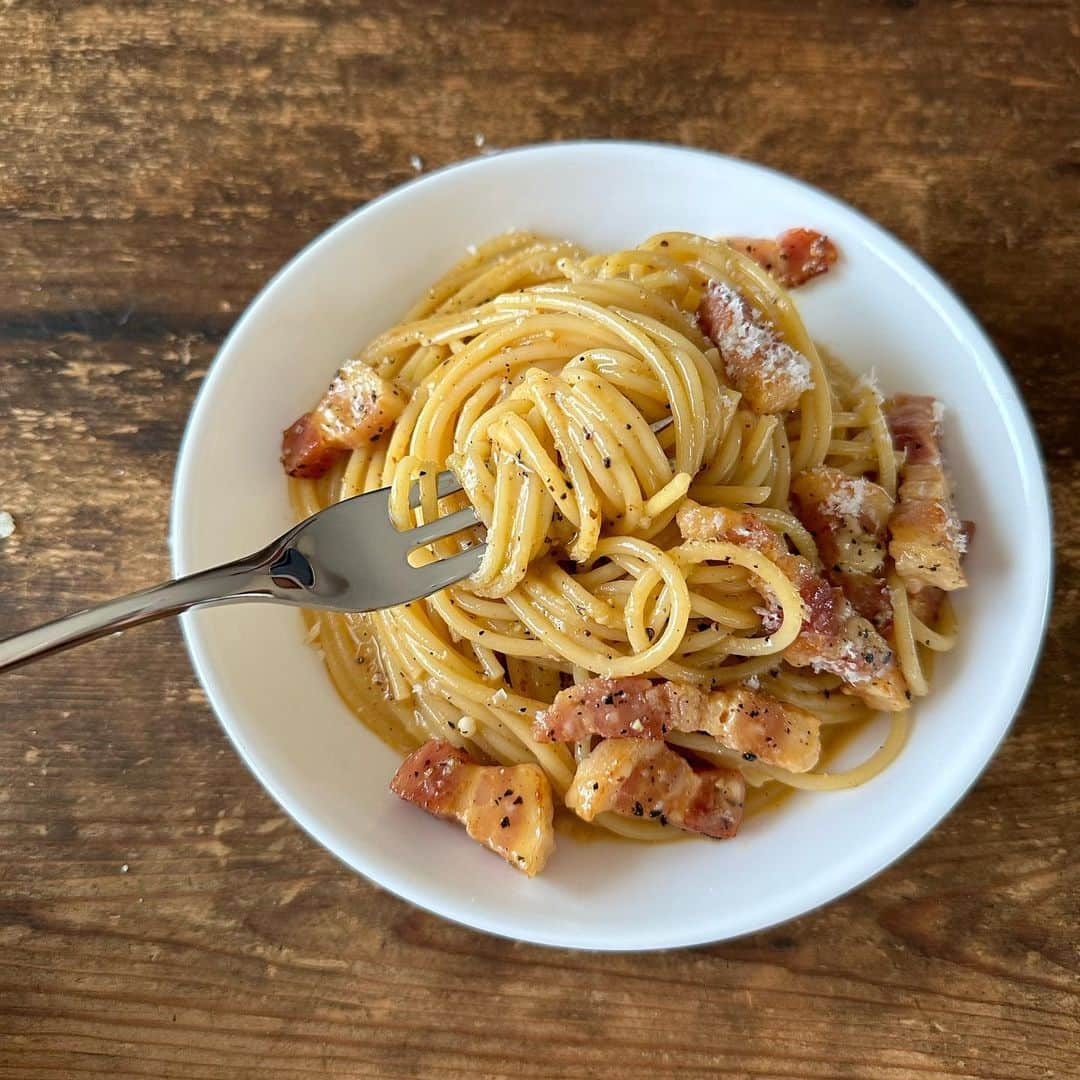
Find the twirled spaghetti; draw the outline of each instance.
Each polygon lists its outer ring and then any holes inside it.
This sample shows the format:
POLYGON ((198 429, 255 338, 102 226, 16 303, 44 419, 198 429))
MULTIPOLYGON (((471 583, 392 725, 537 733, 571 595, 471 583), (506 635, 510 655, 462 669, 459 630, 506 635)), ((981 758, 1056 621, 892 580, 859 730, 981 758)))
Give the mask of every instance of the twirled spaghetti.
MULTIPOLYGON (((819 718, 825 750, 872 711, 836 674, 785 658, 811 615, 789 564, 822 569, 814 536, 793 509, 792 483, 821 467, 873 482, 895 501, 901 462, 877 389, 819 353, 788 293, 769 272, 735 246, 682 232, 655 235, 634 249, 600 256, 522 231, 488 241, 431 287, 400 323, 369 344, 357 357, 402 394, 405 404, 389 429, 339 457, 323 476, 290 481, 296 512, 303 517, 358 493, 389 487, 392 518, 403 529, 471 502, 482 521, 487 550, 475 576, 422 601, 370 615, 310 615, 310 631, 344 700, 387 741, 403 752, 437 736, 482 761, 538 764, 563 797, 596 737, 567 742, 537 740, 534 724, 563 688, 592 678, 646 676, 710 690, 747 684, 819 718), (804 388, 791 409, 769 413, 751 408, 696 314, 709 289, 731 289, 776 338, 805 359, 804 388), (786 555, 723 538, 685 539, 675 516, 685 505, 748 510, 772 532, 786 555), (464 490, 439 502, 433 480, 442 469, 454 470, 464 490)), ((882 747, 861 765, 845 772, 790 771, 719 744, 706 733, 672 733, 668 742, 693 760, 738 768, 751 788, 751 806, 787 788, 834 790, 861 784, 886 767, 901 751, 910 721, 903 710, 891 713, 891 730, 882 747)), ((886 566, 880 592, 890 607, 888 634, 909 697, 927 693, 926 653, 951 649, 956 631, 947 605, 921 618, 896 572, 886 566)), ((600 813, 594 826, 637 839, 666 839, 676 834, 650 818, 600 813)), ((442 541, 421 557, 437 559, 459 549, 462 537, 442 541)))

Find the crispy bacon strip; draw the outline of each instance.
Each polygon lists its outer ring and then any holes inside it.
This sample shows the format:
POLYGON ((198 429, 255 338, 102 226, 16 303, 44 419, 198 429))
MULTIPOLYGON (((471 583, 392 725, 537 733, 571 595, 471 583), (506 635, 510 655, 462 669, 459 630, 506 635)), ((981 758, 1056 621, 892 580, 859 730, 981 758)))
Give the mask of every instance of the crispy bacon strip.
POLYGON ((909 608, 912 614, 928 627, 935 628, 940 620, 946 592, 934 586, 925 586, 908 597, 909 608))
POLYGON ((784 341, 764 313, 752 307, 739 292, 723 282, 711 281, 696 310, 701 331, 717 346, 728 377, 753 410, 759 414, 784 412, 795 408, 802 394, 813 387, 810 364, 806 357, 784 341))
POLYGON ((662 742, 606 738, 580 763, 566 795, 566 805, 587 822, 606 811, 654 820, 715 838, 727 838, 735 835, 742 820, 746 789, 745 780, 737 770, 717 766, 697 771, 681 756, 662 742))
MULTIPOLYGON (((906 685, 891 648, 868 620, 857 614, 841 590, 831 585, 807 558, 789 553, 780 537, 752 512, 687 504, 677 512, 677 522, 685 540, 721 540, 758 550, 776 564, 796 585, 804 604, 804 619, 799 635, 782 654, 787 663, 833 674, 842 679, 844 692, 860 697, 875 709, 897 712, 907 707, 909 699, 906 685)), ((773 602, 763 585, 762 597, 773 602)))
POLYGON ((438 817, 453 819, 464 825, 469 836, 488 847, 530 877, 542 870, 554 848, 553 798, 549 780, 537 764, 524 764, 508 767, 473 763, 465 752, 444 740, 432 739, 405 759, 390 784, 392 792, 438 817))
POLYGON ((814 230, 803 228, 793 228, 782 233, 776 238, 753 238, 737 236, 727 238, 727 244, 746 253, 788 289, 797 287, 817 276, 826 273, 837 260, 839 251, 829 237, 814 230))
POLYGON ((964 587, 968 584, 960 563, 967 546, 967 532, 956 514, 941 452, 941 407, 931 396, 897 395, 886 404, 886 416, 896 449, 907 453, 900 470, 897 504, 889 521, 889 552, 910 593, 931 585, 947 592, 964 587))
POLYGON ((804 709, 781 702, 770 694, 743 686, 727 687, 708 693, 692 685, 671 681, 652 682, 644 677, 607 678, 597 677, 559 692, 551 706, 534 721, 533 736, 538 741, 574 741, 595 733, 606 738, 661 740, 670 732, 704 732, 715 738, 722 746, 742 754, 749 760, 757 759, 795 772, 804 772, 816 765, 821 748, 818 718, 804 709))
POLYGON ((300 478, 317 478, 325 474, 344 451, 329 440, 314 411, 304 414, 283 432, 281 461, 288 475, 300 478))
POLYGON ((388 431, 402 411, 408 399, 406 391, 393 382, 382 378, 364 361, 353 359, 344 364, 316 408, 304 414, 283 433, 281 461, 287 473, 294 477, 316 478, 324 474, 342 453, 377 440, 388 431))
POLYGON ((803 472, 791 485, 791 495, 799 518, 814 537, 828 579, 842 590, 857 612, 884 631, 891 624, 892 613, 885 577, 888 520, 893 508, 893 500, 883 488, 864 477, 852 477, 838 469, 823 466, 803 472))

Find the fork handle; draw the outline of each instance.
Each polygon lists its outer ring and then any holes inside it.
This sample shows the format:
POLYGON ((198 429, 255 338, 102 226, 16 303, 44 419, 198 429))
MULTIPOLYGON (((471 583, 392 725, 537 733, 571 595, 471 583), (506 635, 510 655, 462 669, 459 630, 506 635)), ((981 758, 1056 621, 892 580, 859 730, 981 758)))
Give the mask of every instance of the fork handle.
POLYGON ((29 662, 140 624, 180 613, 194 606, 241 600, 273 599, 278 597, 283 580, 271 574, 266 552, 158 585, 71 614, 0 642, 0 674, 29 662))

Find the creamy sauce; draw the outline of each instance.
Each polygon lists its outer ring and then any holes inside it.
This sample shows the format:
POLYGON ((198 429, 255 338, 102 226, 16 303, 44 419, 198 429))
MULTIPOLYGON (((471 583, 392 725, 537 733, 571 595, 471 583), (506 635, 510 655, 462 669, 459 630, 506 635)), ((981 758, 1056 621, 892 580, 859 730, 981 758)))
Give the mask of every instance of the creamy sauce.
MULTIPOLYGON (((334 635, 314 636, 314 625, 328 616, 304 611, 310 646, 321 651, 330 676, 342 700, 362 723, 390 748, 404 757, 423 742, 410 705, 392 701, 387 694, 378 648, 366 618, 347 616, 349 630, 347 647, 334 635), (357 670, 363 671, 366 677, 356 678, 357 670)), ((554 824, 557 832, 581 842, 606 841, 644 843, 649 842, 620 835, 587 823, 563 807, 557 805, 554 824)), ((747 791, 746 819, 784 809, 797 790, 775 781, 747 791)), ((818 769, 826 769, 871 721, 867 720, 823 726, 823 745, 818 769)), ((685 839, 694 835, 673 829, 670 839, 685 839)))
MULTIPOLYGON (((349 627, 349 654, 345 651, 331 635, 321 635, 310 642, 313 648, 320 649, 335 688, 345 704, 366 727, 394 751, 404 756, 416 749, 422 740, 417 737, 412 709, 409 705, 392 701, 388 696, 378 649, 366 620, 359 617, 347 617, 349 627), (364 672, 366 677, 356 678, 356 670, 364 672)), ((310 635, 314 624, 328 616, 306 611, 304 617, 310 635)))

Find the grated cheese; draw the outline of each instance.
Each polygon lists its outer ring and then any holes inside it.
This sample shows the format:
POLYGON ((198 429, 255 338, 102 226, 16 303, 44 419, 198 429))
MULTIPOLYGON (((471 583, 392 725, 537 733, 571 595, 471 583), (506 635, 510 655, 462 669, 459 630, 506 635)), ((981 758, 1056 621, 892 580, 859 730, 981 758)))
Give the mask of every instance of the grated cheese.
POLYGON ((778 630, 782 624, 782 609, 775 606, 768 607, 754 607, 754 612, 760 616, 762 621, 762 628, 767 634, 771 634, 778 630))
POLYGON ((872 681, 873 673, 860 665, 862 658, 859 648, 851 640, 846 640, 841 643, 835 658, 820 657, 811 661, 810 666, 815 673, 827 673, 839 676, 845 682, 852 686, 872 681))
POLYGON ((860 376, 856 381, 854 385, 855 393, 864 390, 869 390, 874 397, 879 403, 884 400, 884 396, 880 388, 876 368, 872 367, 869 371, 860 376))
POLYGON ((828 515, 844 518, 858 518, 863 512, 866 500, 870 492, 870 482, 864 477, 850 477, 836 487, 821 504, 821 510, 828 515))
POLYGON ((724 282, 714 281, 709 286, 709 293, 718 297, 730 314, 730 318, 717 327, 719 333, 716 342, 724 361, 728 376, 733 380, 738 380, 740 364, 743 369, 752 364, 762 380, 781 380, 793 390, 801 393, 813 388, 810 364, 806 357, 781 339, 762 312, 749 306, 741 294, 724 282))
MULTIPOLYGON (((950 512, 945 525, 946 538, 958 556, 967 553, 968 543, 968 538, 962 524, 955 515, 950 512)), ((948 512, 948 504, 943 504, 948 512)))

